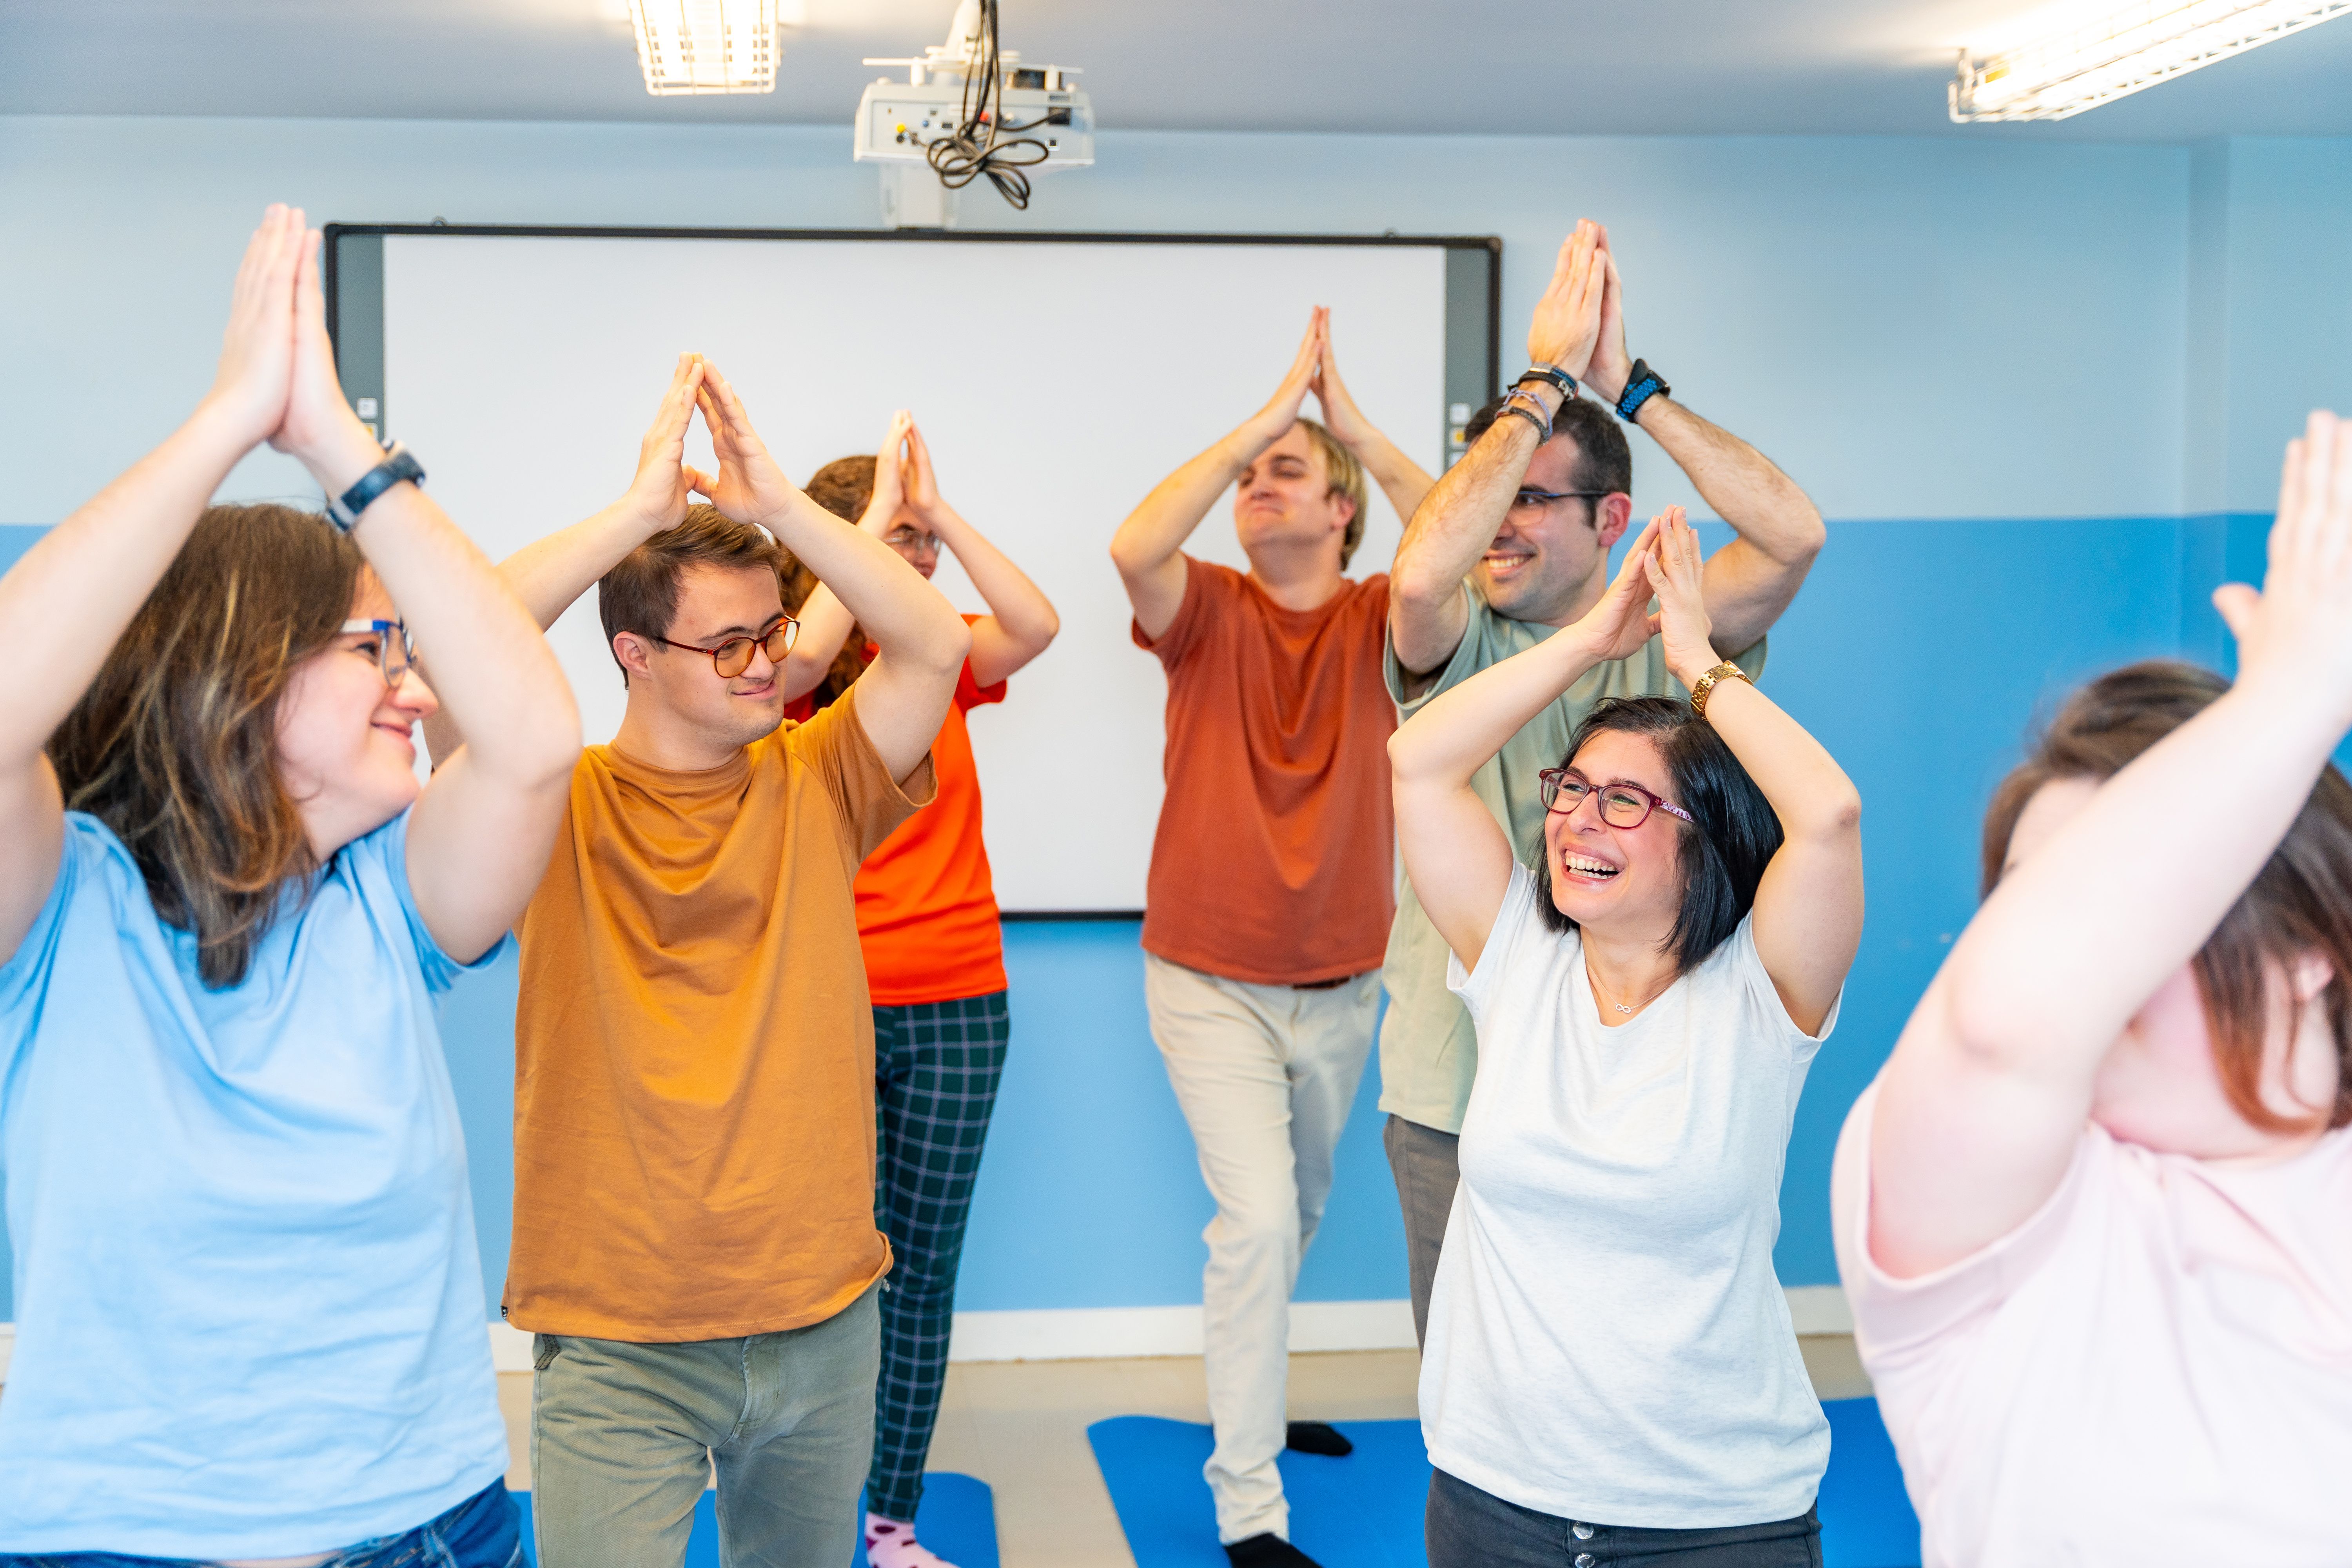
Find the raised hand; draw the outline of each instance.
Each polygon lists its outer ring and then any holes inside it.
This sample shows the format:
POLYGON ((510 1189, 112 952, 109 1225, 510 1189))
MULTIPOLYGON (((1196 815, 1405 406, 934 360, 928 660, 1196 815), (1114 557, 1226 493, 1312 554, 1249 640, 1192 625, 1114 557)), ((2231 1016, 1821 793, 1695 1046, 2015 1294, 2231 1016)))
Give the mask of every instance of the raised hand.
POLYGON ((1578 670, 1579 678, 1590 665, 1629 658, 1640 650, 1657 629, 1656 618, 1646 611, 1653 589, 1644 570, 1652 563, 1663 519, 1654 520, 1629 547, 1619 573, 1601 600, 1570 629, 1584 645, 1590 661, 1578 670))
POLYGON ((697 475, 692 487, 732 521, 764 526, 793 505, 799 493, 782 471, 753 428, 738 395, 716 366, 705 360, 697 398, 720 468, 718 476, 697 475))
POLYGON ((2244 584, 2227 584, 2215 592, 2213 601, 2240 643, 2240 685, 2277 683, 2305 690, 2308 700, 2327 705, 2339 732, 2352 721, 2352 423, 2324 410, 2310 414, 2304 436, 2288 443, 2276 519, 2269 536, 2267 571, 2261 593, 2244 584))
POLYGON ((1654 621, 1663 637, 1668 670, 1687 685, 1723 661, 1711 644, 1712 625, 1705 602, 1705 558, 1700 541, 1686 519, 1685 509, 1670 507, 1650 524, 1657 544, 1643 565, 1647 584, 1661 606, 1654 621))
POLYGON ((914 424, 909 410, 895 410, 885 441, 877 452, 869 500, 861 524, 879 535, 887 531, 898 513, 906 503, 904 447, 914 424))
POLYGON ((641 443, 638 467, 622 502, 637 515, 647 536, 674 528, 682 521, 695 489, 714 487, 716 480, 684 463, 685 434, 696 410, 704 374, 700 355, 689 353, 680 354, 671 383, 641 443))
POLYGON ((1597 338, 1584 377, 1595 392, 1613 402, 1622 396, 1630 374, 1632 363, 1626 349, 1621 275, 1612 252, 1608 249, 1606 226, 1601 228, 1600 255, 1605 276, 1597 338))
POLYGON ((1271 400, 1254 416, 1246 427, 1254 436, 1262 437, 1260 449, 1281 437, 1297 418, 1302 402, 1312 387, 1321 363, 1328 333, 1328 308, 1318 306, 1311 311, 1309 326, 1292 365, 1271 400))
POLYGON ((249 241, 236 278, 216 376, 205 402, 230 421, 234 435, 249 447, 274 437, 285 417, 294 359, 294 296, 307 237, 301 210, 273 203, 249 241))
POLYGON ((324 300, 320 264, 324 238, 316 231, 305 231, 300 246, 291 310, 291 371, 283 422, 270 439, 273 447, 299 459, 330 494, 339 493, 382 459, 382 448, 353 411, 341 388, 331 341, 326 330, 324 300))
POLYGON ((1318 357, 1308 385, 1319 404, 1324 424, 1342 445, 1353 449, 1365 444, 1377 434, 1353 401, 1339 374, 1328 331, 1327 310, 1325 329, 1320 341, 1318 357))
POLYGON ((938 516, 942 503, 926 444, 918 427, 909 416, 906 434, 907 456, 903 461, 901 482, 908 508, 929 524, 938 516))
POLYGON ((1559 251, 1554 275, 1532 315, 1527 346, 1531 360, 1557 365, 1580 380, 1585 376, 1598 340, 1606 275, 1605 255, 1600 249, 1601 229, 1590 220, 1580 220, 1559 251))

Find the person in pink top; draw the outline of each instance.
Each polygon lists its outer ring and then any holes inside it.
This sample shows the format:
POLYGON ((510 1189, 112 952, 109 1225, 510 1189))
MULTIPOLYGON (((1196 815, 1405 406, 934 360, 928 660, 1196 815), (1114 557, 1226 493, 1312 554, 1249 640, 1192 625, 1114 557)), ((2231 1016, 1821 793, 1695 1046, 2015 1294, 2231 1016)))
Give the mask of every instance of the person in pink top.
POLYGON ((2241 652, 2235 682, 2182 664, 2144 663, 2111 673, 2077 692, 1995 797, 1985 829, 1986 898, 1843 1129, 1832 1182, 1838 1251, 1862 1352, 1922 1522, 1926 1564, 2345 1564, 2352 1553, 2352 787, 2328 759, 2352 726, 2352 424, 2320 412, 2289 449, 2263 590, 2231 584, 2214 595, 2241 652))

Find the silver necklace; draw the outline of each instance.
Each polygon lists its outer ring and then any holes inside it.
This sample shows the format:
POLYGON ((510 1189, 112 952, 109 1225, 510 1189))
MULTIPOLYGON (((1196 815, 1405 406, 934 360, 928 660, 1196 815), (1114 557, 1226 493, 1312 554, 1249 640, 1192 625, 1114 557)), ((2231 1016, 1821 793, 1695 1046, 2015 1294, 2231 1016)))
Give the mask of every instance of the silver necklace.
POLYGON ((1616 1001, 1613 994, 1599 982, 1587 954, 1584 962, 1589 984, 1600 997, 1617 1012, 1629 1016, 1650 1005, 1674 983, 1674 976, 1669 976, 1666 982, 1635 1005, 1629 1005, 1616 1001))

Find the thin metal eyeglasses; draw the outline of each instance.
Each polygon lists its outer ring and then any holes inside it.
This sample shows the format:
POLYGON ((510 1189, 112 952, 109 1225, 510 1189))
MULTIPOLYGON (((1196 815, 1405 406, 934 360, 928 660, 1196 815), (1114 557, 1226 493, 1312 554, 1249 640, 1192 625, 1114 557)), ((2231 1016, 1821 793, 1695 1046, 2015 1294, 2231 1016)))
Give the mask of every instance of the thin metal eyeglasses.
POLYGON ((1615 491, 1583 489, 1560 492, 1554 492, 1527 488, 1522 488, 1516 492, 1512 504, 1513 508, 1540 507, 1563 499, 1600 499, 1615 491))
POLYGON ((368 635, 377 638, 376 658, 381 675, 388 687, 396 687, 414 661, 414 644, 404 622, 399 620, 355 618, 342 623, 338 635, 368 635))
POLYGON ((1637 785, 1621 783, 1597 786, 1573 769, 1555 768, 1539 772, 1539 799, 1547 811, 1570 816, 1588 795, 1598 794, 1598 812, 1604 824, 1624 831, 1640 827, 1655 809, 1662 809, 1687 823, 1695 820, 1689 812, 1637 785))
POLYGON ((712 659, 715 673, 722 679, 731 679, 744 671, 751 661, 753 647, 763 648, 772 663, 780 664, 795 642, 801 626, 795 618, 786 616, 758 638, 740 636, 727 638, 712 648, 656 637, 651 639, 672 648, 706 654, 712 659))

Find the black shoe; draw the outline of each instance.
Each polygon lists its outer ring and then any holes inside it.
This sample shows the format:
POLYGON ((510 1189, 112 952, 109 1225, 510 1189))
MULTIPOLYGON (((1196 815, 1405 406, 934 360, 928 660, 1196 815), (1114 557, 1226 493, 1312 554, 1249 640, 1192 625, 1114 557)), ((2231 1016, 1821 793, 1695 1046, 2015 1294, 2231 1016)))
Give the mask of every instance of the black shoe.
POLYGON ((1328 1457, 1345 1457, 1353 1452, 1353 1443, 1331 1426, 1319 1422, 1291 1421, 1287 1424, 1286 1446, 1290 1450, 1328 1457))
POLYGON ((1227 1545, 1223 1547, 1234 1568, 1319 1568, 1316 1562, 1286 1541, 1270 1532, 1264 1532, 1227 1545))

